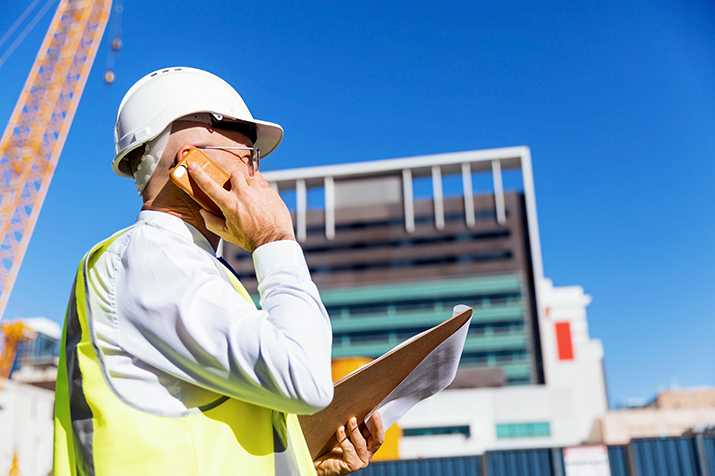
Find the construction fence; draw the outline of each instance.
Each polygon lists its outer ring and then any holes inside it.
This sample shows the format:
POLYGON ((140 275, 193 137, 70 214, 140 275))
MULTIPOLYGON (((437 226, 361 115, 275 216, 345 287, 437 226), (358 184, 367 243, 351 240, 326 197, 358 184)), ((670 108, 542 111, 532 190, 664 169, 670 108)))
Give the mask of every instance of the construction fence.
MULTIPOLYGON (((354 474, 361 476, 567 476, 564 463, 563 450, 559 448, 543 449, 500 451, 488 452, 480 456, 473 456, 375 462, 365 469, 354 474)), ((611 476, 715 476, 715 436, 705 436, 699 435, 686 437, 632 440, 628 445, 607 447, 611 476)))

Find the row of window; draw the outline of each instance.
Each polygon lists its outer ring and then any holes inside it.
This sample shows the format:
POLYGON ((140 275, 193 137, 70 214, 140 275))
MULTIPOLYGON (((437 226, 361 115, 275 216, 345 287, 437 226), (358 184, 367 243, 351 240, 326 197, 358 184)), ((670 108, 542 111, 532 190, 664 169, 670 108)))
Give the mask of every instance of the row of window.
MULTIPOLYGON (((513 255, 512 251, 506 250, 497 250, 478 253, 419 258, 409 258, 397 260, 370 262, 363 262, 329 265, 325 265, 313 267, 309 265, 309 270, 312 275, 321 274, 327 274, 341 272, 356 272, 374 270, 395 269, 442 265, 459 264, 478 263, 492 261, 507 261, 512 259, 513 255)), ((241 275, 240 277, 247 279, 256 279, 255 270, 241 275)))
POLYGON ((413 312, 451 309, 458 304, 465 304, 473 308, 479 308, 517 304, 522 304, 521 293, 517 292, 507 292, 477 295, 452 296, 448 298, 422 298, 362 303, 355 303, 347 305, 338 304, 325 306, 331 318, 358 317, 385 314, 390 315, 401 312, 413 312))
POLYGON ((506 260, 511 260, 513 255, 511 251, 498 251, 488 251, 480 253, 440 256, 420 258, 409 258, 397 260, 370 262, 363 262, 310 267, 311 274, 327 274, 336 272, 355 271, 407 268, 427 266, 433 266, 443 264, 473 263, 478 262, 506 260))
POLYGON ((507 363, 517 361, 522 361, 528 357, 527 349, 512 349, 510 350, 504 350, 488 352, 467 352, 463 353, 460 362, 461 364, 472 365, 481 365, 491 363, 507 363))
POLYGON ((538 422, 535 423, 498 424, 496 427, 497 435, 497 439, 518 438, 541 437, 546 437, 550 436, 550 427, 548 422, 538 422))
MULTIPOLYGON (((501 424, 496 424, 497 439, 518 438, 545 437, 550 437, 550 426, 548 422, 537 422, 535 423, 523 423, 501 424)), ((427 427, 421 428, 407 428, 403 430, 403 436, 407 437, 426 436, 449 435, 462 435, 468 438, 471 436, 470 431, 470 427, 466 425, 460 426, 427 427)))
MULTIPOLYGON (((395 228, 404 228, 405 223, 403 218, 394 218, 392 219, 371 221, 369 222, 363 221, 351 223, 337 224, 335 226, 336 232, 350 230, 384 228, 388 227, 395 228)), ((479 210, 475 211, 475 220, 486 219, 496 219, 496 212, 493 208, 489 210, 479 210)), ((433 224, 435 219, 433 214, 427 215, 416 215, 414 219, 415 225, 428 224, 433 224)), ((464 213, 446 213, 444 217, 446 223, 466 220, 464 213)), ((318 226, 311 226, 306 229, 308 234, 317 233, 324 233, 324 226, 320 225, 318 226)), ((510 213, 508 209, 506 213, 508 217, 510 213)))
MULTIPOLYGON (((452 235, 437 235, 429 237, 409 237, 404 239, 368 242, 363 241, 345 244, 337 244, 318 246, 306 246, 304 250, 306 254, 361 249, 395 247, 409 247, 417 245, 436 244, 450 242, 459 242, 505 238, 510 236, 510 230, 496 230, 487 232, 467 233, 452 235)), ((404 228, 404 221, 400 219, 372 222, 364 222, 342 225, 336 225, 336 232, 348 230, 393 227, 404 228)), ((434 222, 434 216, 427 217, 415 217, 415 225, 434 222)), ((465 220, 463 214, 445 215, 445 222, 465 220)), ((492 219, 496 217, 494 210, 476 214, 477 219, 487 218, 492 219)), ((251 255, 243 251, 238 251, 235 256, 235 260, 248 260, 252 259, 251 255)), ((324 233, 324 227, 308 227, 307 234, 324 233)))
MULTIPOLYGON (((375 241, 360 241, 349 243, 336 243, 328 245, 304 246, 304 252, 306 256, 319 253, 332 253, 342 251, 347 251, 388 248, 409 248, 414 246, 442 244, 449 243, 462 243, 474 241, 479 241, 509 238, 510 234, 509 230, 495 230, 497 231, 465 233, 450 235, 436 235, 424 237, 413 237, 375 241)), ((236 253, 235 260, 251 260, 252 258, 250 254, 241 251, 236 253)))
POLYGON ((429 436, 444 435, 461 434, 468 438, 470 437, 470 427, 465 425, 465 426, 432 427, 422 428, 409 428, 403 429, 403 436, 407 437, 418 436, 429 436))
MULTIPOLYGON (((421 326, 394 330, 387 330, 377 331, 371 330, 363 331, 341 332, 335 332, 333 336, 333 345, 345 345, 359 343, 371 343, 400 342, 420 333, 430 328, 430 326, 421 326)), ((524 325, 522 321, 515 322, 495 323, 486 324, 480 323, 473 324, 468 331, 469 335, 476 336, 497 335, 508 335, 514 333, 521 333, 524 329, 524 325)), ((483 357, 485 362, 490 353, 474 353, 472 354, 466 354, 476 362, 483 357)), ((522 354, 514 354, 513 351, 506 351, 506 354, 500 353, 495 353, 498 362, 501 356, 506 355, 513 356, 522 354)))
POLYGON ((453 234, 444 234, 421 237, 411 237, 383 240, 367 241, 361 240, 356 242, 314 246, 304 246, 305 255, 319 253, 332 253, 340 251, 346 251, 387 248, 406 248, 423 245, 430 245, 450 243, 460 243, 498 239, 507 239, 510 235, 509 230, 497 230, 495 231, 453 234))

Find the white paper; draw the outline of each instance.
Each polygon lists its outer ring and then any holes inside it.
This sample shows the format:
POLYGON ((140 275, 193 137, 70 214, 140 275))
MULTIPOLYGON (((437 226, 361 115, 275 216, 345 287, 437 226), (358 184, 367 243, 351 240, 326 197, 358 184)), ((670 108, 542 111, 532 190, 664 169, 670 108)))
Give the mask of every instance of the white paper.
MULTIPOLYGON (((374 412, 379 412, 385 429, 389 428, 417 403, 439 392, 451 384, 454 379, 466 338, 471 318, 464 325, 432 351, 396 388, 365 417, 366 425, 374 412)), ((457 305, 453 311, 453 317, 469 309, 466 305, 457 305)), ((415 336, 411 340, 419 336, 415 336)))

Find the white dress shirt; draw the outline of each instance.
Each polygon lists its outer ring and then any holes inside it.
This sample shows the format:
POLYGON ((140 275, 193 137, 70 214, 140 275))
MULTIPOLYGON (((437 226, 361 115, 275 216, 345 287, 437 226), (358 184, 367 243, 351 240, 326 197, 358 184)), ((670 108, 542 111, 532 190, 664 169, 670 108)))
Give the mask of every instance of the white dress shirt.
POLYGON ((111 385, 124 400, 143 409, 163 413, 181 411, 211 402, 224 395, 288 413, 315 413, 333 400, 330 361, 332 337, 329 319, 309 272, 300 246, 295 241, 281 241, 265 244, 253 252, 262 310, 258 310, 237 292, 227 276, 227 270, 216 258, 210 243, 195 227, 174 216, 154 211, 142 211, 132 227, 115 240, 93 268, 88 277, 95 335, 111 385))

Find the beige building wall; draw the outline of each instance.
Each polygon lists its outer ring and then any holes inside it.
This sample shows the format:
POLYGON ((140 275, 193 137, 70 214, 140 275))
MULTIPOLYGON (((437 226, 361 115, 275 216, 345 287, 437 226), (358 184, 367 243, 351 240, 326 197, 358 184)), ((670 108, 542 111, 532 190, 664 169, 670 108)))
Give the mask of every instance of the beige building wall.
POLYGON ((704 425, 715 425, 715 388, 703 388, 701 389, 675 390, 662 391, 649 403, 642 408, 610 411, 600 420, 592 433, 590 440, 593 443, 604 443, 610 445, 628 444, 631 439, 644 438, 674 437, 681 436, 696 427, 704 425))
POLYGON ((699 389, 669 390, 660 392, 655 399, 645 406, 649 408, 667 409, 696 408, 715 408, 715 389, 711 388, 701 388, 699 389))
POLYGON ((617 445, 628 444, 631 439, 662 437, 673 437, 680 436, 697 426, 705 424, 715 424, 715 408, 673 409, 664 410, 644 408, 645 409, 622 410, 609 412, 601 421, 601 435, 595 435, 593 443, 604 443, 608 445, 617 445))

